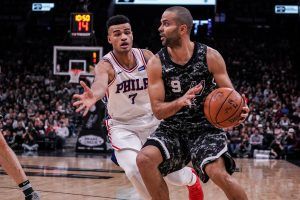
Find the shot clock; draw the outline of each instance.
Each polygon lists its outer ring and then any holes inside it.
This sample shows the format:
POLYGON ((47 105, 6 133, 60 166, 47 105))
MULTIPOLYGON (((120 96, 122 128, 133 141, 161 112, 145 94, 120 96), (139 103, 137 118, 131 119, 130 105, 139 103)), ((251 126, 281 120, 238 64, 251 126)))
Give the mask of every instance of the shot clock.
POLYGON ((93 31, 93 15, 90 13, 71 13, 70 20, 70 26, 71 36, 74 37, 89 37, 92 35, 93 31))

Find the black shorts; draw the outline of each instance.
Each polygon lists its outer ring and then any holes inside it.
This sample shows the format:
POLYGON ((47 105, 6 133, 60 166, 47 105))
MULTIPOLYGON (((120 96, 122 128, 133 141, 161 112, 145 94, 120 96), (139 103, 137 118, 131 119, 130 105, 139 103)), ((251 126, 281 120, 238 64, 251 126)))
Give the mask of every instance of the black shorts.
POLYGON ((148 139, 144 146, 152 145, 158 147, 163 157, 163 161, 159 167, 161 174, 165 176, 170 173, 181 169, 187 165, 191 161, 202 182, 206 182, 210 179, 204 170, 205 165, 221 157, 224 158, 226 169, 230 175, 235 171, 235 163, 234 161, 227 151, 227 138, 225 133, 218 129, 198 129, 182 129, 166 125, 162 122, 159 127, 148 139))

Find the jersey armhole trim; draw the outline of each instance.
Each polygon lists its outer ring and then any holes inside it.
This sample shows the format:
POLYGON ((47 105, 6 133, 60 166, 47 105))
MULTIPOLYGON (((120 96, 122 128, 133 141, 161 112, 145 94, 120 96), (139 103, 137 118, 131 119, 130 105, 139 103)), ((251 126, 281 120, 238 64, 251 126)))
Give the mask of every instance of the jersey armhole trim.
POLYGON ((108 83, 108 87, 110 87, 115 80, 116 78, 116 70, 114 68, 112 63, 109 58, 103 58, 104 61, 110 63, 111 66, 114 71, 114 78, 108 83))
POLYGON ((140 55, 145 66, 146 69, 147 65, 146 59, 142 50, 140 49, 138 49, 140 53, 140 55))

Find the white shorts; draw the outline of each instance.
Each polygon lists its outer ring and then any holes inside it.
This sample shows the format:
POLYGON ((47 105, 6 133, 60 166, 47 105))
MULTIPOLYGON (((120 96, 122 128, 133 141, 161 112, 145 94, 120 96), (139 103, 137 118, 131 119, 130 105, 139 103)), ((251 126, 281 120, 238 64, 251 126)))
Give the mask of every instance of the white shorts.
POLYGON ((112 146, 115 150, 130 149, 138 151, 140 151, 143 145, 146 141, 148 136, 154 132, 157 128, 160 122, 160 121, 153 116, 152 115, 150 116, 145 116, 141 118, 136 119, 129 122, 122 122, 111 119, 107 120, 106 124, 108 131, 108 135, 111 142, 112 146))

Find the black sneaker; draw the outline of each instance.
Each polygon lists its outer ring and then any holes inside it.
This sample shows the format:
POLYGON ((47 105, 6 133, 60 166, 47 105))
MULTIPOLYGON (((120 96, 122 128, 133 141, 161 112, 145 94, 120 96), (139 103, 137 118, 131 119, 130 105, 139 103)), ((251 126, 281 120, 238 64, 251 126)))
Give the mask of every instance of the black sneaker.
POLYGON ((33 192, 29 195, 25 197, 25 200, 40 200, 40 195, 35 191, 33 192))

